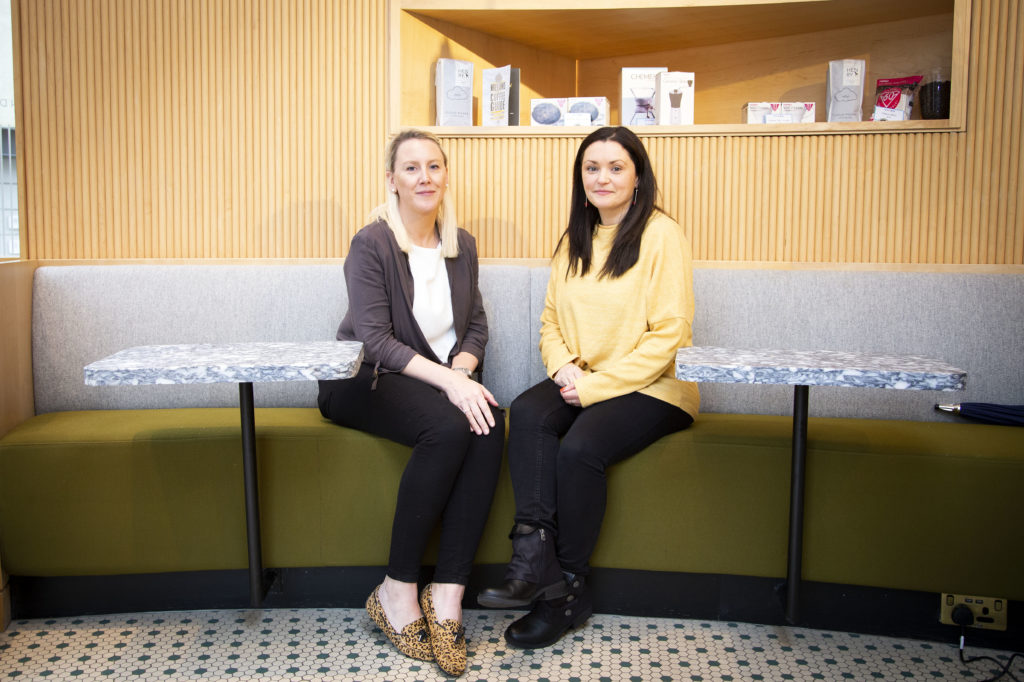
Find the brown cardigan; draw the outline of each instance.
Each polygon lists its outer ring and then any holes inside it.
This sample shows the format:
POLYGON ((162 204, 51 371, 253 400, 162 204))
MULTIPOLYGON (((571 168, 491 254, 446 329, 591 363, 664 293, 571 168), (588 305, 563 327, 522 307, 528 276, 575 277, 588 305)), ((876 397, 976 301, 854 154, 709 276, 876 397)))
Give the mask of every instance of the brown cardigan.
POLYGON ((448 365, 454 356, 463 351, 470 353, 482 364, 488 335, 486 316, 478 286, 478 265, 475 238, 463 229, 458 230, 459 256, 445 260, 449 282, 456 342, 448 358, 437 359, 413 315, 414 283, 407 255, 401 251, 390 227, 381 219, 362 228, 354 235, 344 266, 349 305, 337 333, 337 339, 361 341, 364 345, 364 361, 380 369, 397 372, 403 370, 415 355, 448 365))

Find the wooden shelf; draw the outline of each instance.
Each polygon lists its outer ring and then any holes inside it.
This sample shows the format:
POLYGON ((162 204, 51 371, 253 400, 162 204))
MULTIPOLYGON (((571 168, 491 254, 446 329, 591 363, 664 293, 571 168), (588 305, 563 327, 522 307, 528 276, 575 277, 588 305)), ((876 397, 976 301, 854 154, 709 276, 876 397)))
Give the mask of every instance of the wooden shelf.
MULTIPOLYGON (((700 124, 686 126, 632 126, 631 130, 642 136, 650 137, 721 136, 739 136, 841 134, 913 133, 920 132, 957 132, 960 128, 952 126, 948 120, 912 120, 908 121, 884 122, 865 121, 854 123, 834 123, 822 122, 799 124, 700 124)), ((584 126, 522 126, 500 127, 468 126, 416 126, 438 136, 457 137, 507 137, 584 137, 596 128, 584 126)))
MULTIPOLYGON (((626 0, 591 0, 585 8, 567 0, 495 2, 491 0, 393 0, 390 21, 390 86, 389 129, 430 126, 434 123, 433 67, 440 56, 471 60, 475 66, 474 90, 479 90, 480 70, 511 63, 521 69, 521 120, 529 121, 529 99, 541 97, 608 96, 613 124, 619 123, 618 79, 622 66, 660 66, 697 73, 696 126, 642 126, 637 130, 649 135, 773 135, 940 131, 963 131, 966 107, 966 84, 971 0, 640 0, 626 5, 626 0), (846 57, 867 60, 863 111, 870 116, 876 78, 926 74, 937 65, 951 75, 953 95, 949 120, 844 124, 824 123, 826 62, 846 57), (797 125, 748 125, 740 123, 742 104, 751 101, 816 101, 818 123, 797 125)), ((508 128, 434 128, 438 133, 465 136, 576 136, 587 128, 557 130, 527 125, 508 128)))

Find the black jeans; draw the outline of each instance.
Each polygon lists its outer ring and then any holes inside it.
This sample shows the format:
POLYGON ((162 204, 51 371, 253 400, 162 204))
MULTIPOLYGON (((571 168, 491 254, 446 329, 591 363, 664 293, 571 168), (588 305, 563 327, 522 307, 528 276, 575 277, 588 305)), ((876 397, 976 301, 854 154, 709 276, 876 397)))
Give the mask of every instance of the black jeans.
POLYGON ((443 392, 421 381, 396 373, 381 373, 373 390, 373 367, 365 362, 355 378, 347 380, 321 381, 318 402, 322 414, 335 423, 383 437, 412 447, 412 454, 401 478, 394 517, 387 575, 403 582, 418 581, 423 553, 433 530, 440 520, 441 527, 438 559, 433 581, 466 584, 488 515, 500 469, 505 437, 505 419, 502 409, 492 408, 496 424, 487 435, 474 435, 463 412, 448 401, 443 392))
POLYGON ((583 408, 568 405, 562 398, 557 384, 548 379, 527 390, 512 402, 508 448, 510 469, 516 504, 516 522, 547 528, 555 533, 558 561, 564 571, 585 575, 589 573, 589 560, 596 544, 605 512, 607 485, 605 472, 608 467, 633 455, 665 435, 687 428, 693 421, 692 417, 679 407, 639 393, 627 394, 583 408))

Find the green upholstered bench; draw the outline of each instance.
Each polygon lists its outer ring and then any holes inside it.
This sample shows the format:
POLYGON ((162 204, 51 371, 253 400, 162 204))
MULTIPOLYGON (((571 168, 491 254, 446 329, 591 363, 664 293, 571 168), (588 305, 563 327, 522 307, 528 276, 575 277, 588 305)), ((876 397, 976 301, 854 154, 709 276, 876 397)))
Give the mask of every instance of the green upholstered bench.
MULTIPOLYGON (((233 570, 246 567, 239 420, 234 386, 84 387, 82 366, 124 347, 153 343, 330 339, 346 303, 340 264, 316 265, 131 265, 46 267, 36 272, 33 318, 33 353, 37 414, 0 438, 0 550, 5 571, 25 579, 233 570)), ((873 389, 812 389, 803 576, 809 581, 917 592, 959 592, 1024 599, 1024 429, 966 424, 931 409, 932 403, 952 399, 1024 402, 1024 358, 1019 333, 1024 277, 917 273, 697 269, 695 340, 703 345, 824 348, 920 354, 966 368, 969 389, 961 395, 873 389), (948 333, 950 310, 958 311, 959 338, 948 333)), ((704 385, 703 411, 692 428, 664 439, 610 472, 609 511, 593 563, 598 569, 779 579, 785 572, 791 426, 789 387, 704 385)), ((386 558, 393 503, 408 448, 325 422, 314 406, 314 383, 255 386, 264 560, 267 566, 282 568, 382 566, 386 558)), ((492 329, 484 378, 503 404, 543 376, 536 347, 539 313, 548 272, 544 266, 483 264, 480 277, 492 329)), ((503 474, 477 562, 498 566, 508 558, 513 502, 508 476, 503 474)))

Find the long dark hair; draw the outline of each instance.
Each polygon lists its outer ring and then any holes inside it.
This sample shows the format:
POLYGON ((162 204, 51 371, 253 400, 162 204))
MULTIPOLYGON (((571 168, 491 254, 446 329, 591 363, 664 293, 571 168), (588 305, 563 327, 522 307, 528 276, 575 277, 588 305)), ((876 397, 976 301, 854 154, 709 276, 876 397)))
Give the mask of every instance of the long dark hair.
POLYGON ((631 268, 638 259, 642 236, 648 221, 654 211, 661 210, 656 204, 657 184, 647 152, 639 138, 628 127, 602 127, 588 135, 580 145, 573 167, 571 204, 568 225, 556 246, 556 252, 564 240, 568 239, 568 267, 566 275, 587 274, 591 266, 593 229, 600 220, 599 209, 587 203, 582 178, 582 165, 584 153, 593 143, 601 141, 616 141, 627 151, 636 169, 637 181, 636 202, 630 205, 620 224, 608 258, 598 276, 619 277, 631 268))

